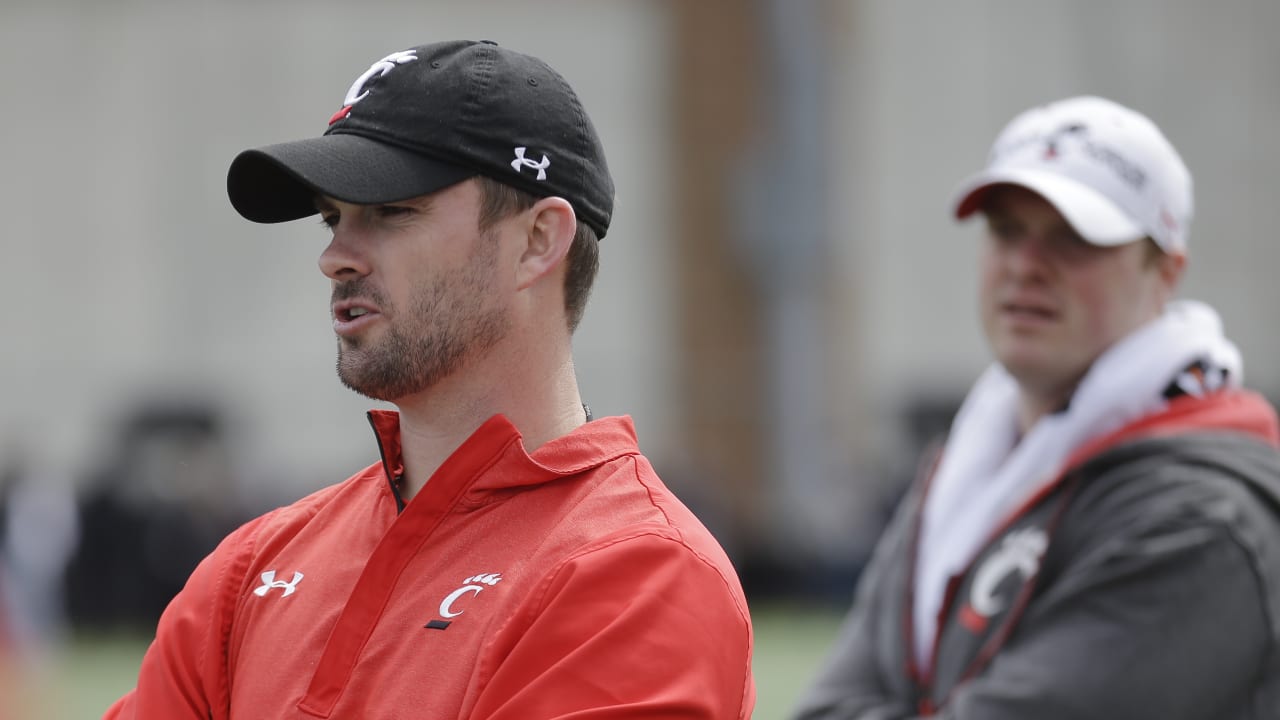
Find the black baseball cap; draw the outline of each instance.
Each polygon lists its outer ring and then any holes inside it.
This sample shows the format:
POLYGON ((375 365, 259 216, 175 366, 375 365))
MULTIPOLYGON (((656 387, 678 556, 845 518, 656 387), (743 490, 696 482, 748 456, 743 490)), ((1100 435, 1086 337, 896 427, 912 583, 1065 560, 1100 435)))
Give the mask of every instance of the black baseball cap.
POLYGON ((484 41, 450 41, 423 45, 388 55, 357 77, 322 136, 242 151, 231 163, 226 184, 231 203, 244 218, 261 223, 285 222, 316 214, 315 197, 320 194, 354 204, 383 204, 427 194, 480 174, 540 197, 559 196, 571 203, 577 216, 603 238, 611 220, 614 189, 600 140, 577 95, 560 74, 539 59, 484 41))

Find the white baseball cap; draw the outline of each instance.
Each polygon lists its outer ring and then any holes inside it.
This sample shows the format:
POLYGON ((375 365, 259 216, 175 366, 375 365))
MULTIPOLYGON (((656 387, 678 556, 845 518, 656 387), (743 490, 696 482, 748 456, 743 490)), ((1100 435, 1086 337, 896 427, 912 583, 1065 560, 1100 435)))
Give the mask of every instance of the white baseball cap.
POLYGON ((1184 255, 1193 211, 1192 179, 1177 151, 1149 118, 1109 100, 1085 95, 1036 107, 1017 115, 999 134, 990 152, 986 169, 963 182, 953 205, 955 217, 963 219, 982 209, 988 189, 1001 183, 1026 187, 1049 201, 1084 239, 1098 246, 1115 246, 1150 237, 1167 253, 1184 255))

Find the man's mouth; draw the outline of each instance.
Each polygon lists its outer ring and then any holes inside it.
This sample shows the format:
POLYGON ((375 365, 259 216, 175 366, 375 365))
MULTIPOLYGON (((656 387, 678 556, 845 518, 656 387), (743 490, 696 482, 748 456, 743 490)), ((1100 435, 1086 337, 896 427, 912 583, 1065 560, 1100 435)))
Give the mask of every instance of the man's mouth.
POLYGON ((1003 311, 1021 315, 1028 315, 1046 317, 1052 317, 1055 313, 1050 309, 1040 306, 1018 304, 1008 303, 1003 306, 1003 311))
POLYGON ((1058 317, 1057 311, 1047 305, 1037 303, 1007 302, 1000 305, 1001 314, 1016 320, 1043 321, 1052 321, 1058 317))
POLYGON ((333 305, 332 310, 335 330, 340 333, 353 332, 374 319, 380 314, 377 308, 369 304, 357 300, 355 301, 342 301, 333 305))

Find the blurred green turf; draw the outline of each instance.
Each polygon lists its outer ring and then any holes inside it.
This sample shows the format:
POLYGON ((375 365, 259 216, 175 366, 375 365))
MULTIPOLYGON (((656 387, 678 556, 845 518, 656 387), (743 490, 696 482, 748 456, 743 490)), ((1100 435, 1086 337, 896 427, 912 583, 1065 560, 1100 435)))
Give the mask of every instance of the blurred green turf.
POLYGON ((752 607, 752 614, 755 642, 753 669, 757 687, 757 703, 752 720, 783 720, 813 676, 819 663, 827 653, 843 615, 843 610, 824 607, 787 606, 752 607))
MULTIPOLYGON (((100 717, 111 702, 132 687, 148 638, 137 635, 122 634, 105 636, 79 636, 48 657, 38 672, 26 682, 27 703, 19 718, 26 720, 81 720, 100 717)), ((776 605, 752 608, 756 645, 754 667, 758 695, 754 720, 781 720, 808 682, 831 641, 839 620, 839 613, 834 609, 776 605)))

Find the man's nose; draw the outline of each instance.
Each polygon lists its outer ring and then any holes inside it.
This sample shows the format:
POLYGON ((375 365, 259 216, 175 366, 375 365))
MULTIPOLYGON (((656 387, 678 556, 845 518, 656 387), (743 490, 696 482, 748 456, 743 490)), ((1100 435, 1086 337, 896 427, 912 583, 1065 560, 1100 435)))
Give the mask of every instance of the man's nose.
POLYGON ((362 250, 364 244, 360 242, 360 233, 354 228, 340 221, 333 227, 333 237, 318 259, 319 266, 324 275, 333 280, 349 279, 354 276, 363 276, 369 274, 370 268, 367 258, 362 250))

